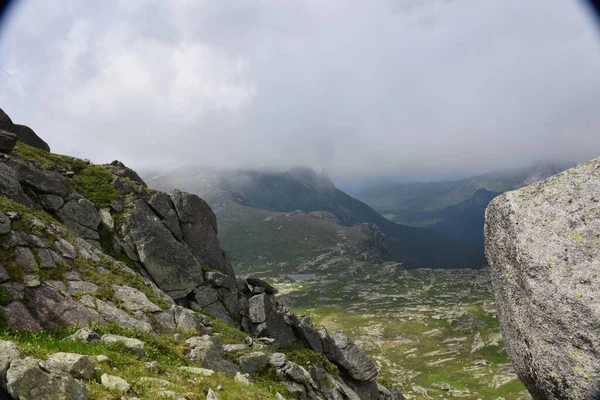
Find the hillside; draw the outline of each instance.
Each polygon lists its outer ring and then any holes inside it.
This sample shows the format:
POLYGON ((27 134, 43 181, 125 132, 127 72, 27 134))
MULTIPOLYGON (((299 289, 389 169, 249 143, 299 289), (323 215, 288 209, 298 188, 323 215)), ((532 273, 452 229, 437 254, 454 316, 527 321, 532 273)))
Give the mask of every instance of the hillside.
MULTIPOLYGON (((145 179, 154 186, 164 190, 180 187, 203 196, 220 217, 227 204, 233 202, 250 208, 287 213, 302 209, 303 213, 320 212, 327 212, 336 216, 343 225, 350 226, 359 223, 369 223, 377 225, 387 238, 387 245, 392 259, 403 263, 407 267, 453 268, 478 267, 484 264, 483 253, 468 245, 461 244, 435 232, 398 224, 390 221, 368 206, 338 189, 328 177, 320 175, 309 169, 297 168, 284 172, 268 172, 233 170, 221 170, 189 167, 161 174, 144 174, 145 179)), ((236 231, 226 226, 227 220, 223 219, 221 239, 225 242, 231 242, 225 235, 236 231)), ((260 247, 262 238, 256 236, 256 245, 260 247)), ((292 231, 292 239, 299 237, 292 231)))
POLYGON ((295 314, 276 300, 277 290, 259 278, 238 279, 226 254, 217 239, 217 219, 208 205, 196 195, 176 190, 169 194, 149 188, 137 174, 118 161, 100 165, 72 157, 50 153, 43 142, 37 149, 22 142, 18 134, 0 130, 0 399, 148 399, 167 398, 183 400, 315 398, 396 400, 404 398, 394 389, 389 390, 376 382, 378 368, 342 331, 315 327, 309 317, 295 314))

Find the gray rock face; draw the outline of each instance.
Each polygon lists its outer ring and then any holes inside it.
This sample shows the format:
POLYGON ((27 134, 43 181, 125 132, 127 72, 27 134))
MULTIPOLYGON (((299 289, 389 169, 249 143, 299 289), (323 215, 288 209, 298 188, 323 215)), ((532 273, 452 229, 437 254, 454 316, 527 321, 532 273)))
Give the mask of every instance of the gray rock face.
POLYGON ((27 206, 32 206, 33 202, 24 192, 19 182, 16 171, 4 163, 0 163, 0 195, 16 201, 27 206))
POLYGON ((0 235, 2 235, 10 232, 11 226, 11 222, 8 216, 1 211, 0 212, 0 235))
POLYGON ((48 144, 37 135, 32 129, 27 126, 23 125, 15 124, 10 131, 16 134, 21 142, 31 146, 45 151, 50 152, 50 148, 48 144))
POLYGON ((69 374, 53 368, 39 360, 31 358, 27 358, 13 361, 6 375, 7 389, 11 396, 17 399, 29 400, 40 399, 62 399, 85 400, 89 399, 85 386, 77 381, 69 374))
POLYGON ((0 152, 6 153, 10 153, 15 146, 17 142, 18 138, 14 133, 9 132, 0 129, 0 152))
POLYGON ((57 211, 57 215, 63 223, 74 230, 78 234, 84 238, 98 240, 100 235, 96 232, 101 221, 100 214, 93 204, 88 199, 80 198, 82 199, 68 201, 62 208, 57 211))
POLYGON ((354 380, 359 381, 374 381, 378 374, 377 368, 373 361, 356 346, 342 330, 335 330, 330 336, 324 327, 319 333, 323 344, 324 353, 329 360, 342 367, 345 372, 354 380))
POLYGON ((192 194, 176 190, 170 195, 180 220, 183 238, 199 261, 210 268, 222 272, 235 280, 233 268, 225 253, 220 247, 217 236, 218 231, 216 217, 212 210, 205 201, 192 194))
POLYGON ((183 297, 192 291, 203 282, 202 265, 194 256, 188 246, 177 241, 168 229, 162 224, 158 218, 142 200, 137 200, 133 209, 126 222, 125 230, 132 240, 135 246, 140 259, 146 270, 161 289, 175 299, 183 297))
POLYGON ((252 374, 258 372, 262 368, 269 364, 270 359, 268 355, 264 353, 260 352, 251 352, 241 356, 236 360, 241 369, 242 373, 248 373, 252 374))
POLYGON ((90 380, 93 378, 95 371, 95 366, 88 357, 80 354, 59 352, 60 353, 55 353, 49 356, 46 362, 49 365, 70 374, 75 378, 80 379, 90 380))
POLYGON ((590 399, 599 397, 600 355, 600 289, 598 283, 600 276, 600 254, 598 244, 600 240, 600 159, 595 159, 536 184, 500 196, 491 202, 486 212, 485 237, 487 258, 490 265, 501 327, 507 350, 518 375, 535 399, 590 399))
POLYGON ((219 338, 215 336, 204 335, 191 338, 185 341, 190 350, 189 357, 192 361, 199 364, 203 367, 224 373, 230 376, 235 376, 235 374, 239 372, 238 366, 226 359, 222 344, 219 338))
POLYGON ((137 354, 143 356, 145 352, 145 343, 137 339, 117 335, 107 334, 102 336, 101 341, 104 343, 119 343, 123 344, 126 348, 132 352, 137 354))
POLYGON ((60 173, 52 171, 43 170, 24 160, 16 157, 13 157, 6 163, 16 171, 20 183, 33 189, 38 193, 45 194, 50 194, 57 195, 64 198, 70 191, 68 180, 60 173))
POLYGON ((6 374, 12 362, 19 359, 23 358, 23 355, 18 346, 14 342, 6 341, 0 341, 0 388, 5 387, 6 385, 6 374))
POLYGON ((139 311, 152 312, 161 311, 162 309, 150 301, 144 293, 132 287, 121 285, 112 285, 113 293, 114 298, 123 302, 124 307, 131 311, 139 311))
POLYGON ((122 393, 127 393, 131 389, 131 385, 125 380, 117 376, 109 375, 105 373, 101 377, 101 384, 108 389, 114 391, 122 393))
POLYGON ((48 211, 55 212, 59 209, 64 205, 64 199, 56 195, 49 194, 45 195, 39 195, 40 202, 43 207, 48 211))

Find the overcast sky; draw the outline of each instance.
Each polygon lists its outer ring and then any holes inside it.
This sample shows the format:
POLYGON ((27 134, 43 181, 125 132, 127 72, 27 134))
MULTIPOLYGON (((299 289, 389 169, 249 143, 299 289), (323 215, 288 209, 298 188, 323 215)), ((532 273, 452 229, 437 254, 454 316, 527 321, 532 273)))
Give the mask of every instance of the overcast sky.
POLYGON ((119 159, 136 168, 168 168, 188 164, 259 168, 304 165, 326 170, 339 185, 384 176, 412 177, 430 179, 529 163, 538 159, 582 159, 600 156, 600 31, 582 4, 572 0, 230 0, 23 0, 14 7, 0 30, 0 105, 16 123, 28 124, 57 152, 86 157, 97 163, 119 159))

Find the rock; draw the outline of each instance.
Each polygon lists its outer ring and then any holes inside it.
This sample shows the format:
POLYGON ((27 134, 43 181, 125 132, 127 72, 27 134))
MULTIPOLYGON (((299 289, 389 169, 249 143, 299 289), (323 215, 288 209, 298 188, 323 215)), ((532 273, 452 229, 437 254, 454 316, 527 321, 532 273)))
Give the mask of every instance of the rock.
POLYGON ((319 333, 323 345, 324 353, 329 360, 342 367, 354 380, 361 381, 371 381, 375 380, 378 374, 377 368, 373 361, 362 352, 349 338, 342 330, 335 330, 330 336, 324 326, 319 333))
POLYGON ((263 288, 265 293, 273 295, 278 293, 277 289, 276 289, 265 281, 255 277, 248 277, 246 280, 247 284, 251 286, 252 287, 258 287, 263 288))
POLYGON ((61 208, 64 204, 64 199, 59 196, 51 194, 40 194, 38 196, 41 204, 44 209, 51 212, 55 212, 61 208))
POLYGON ((0 264, 0 283, 6 282, 7 281, 11 279, 10 275, 4 267, 0 264))
POLYGON ((115 366, 114 362, 108 357, 105 355, 97 355, 95 358, 97 363, 100 364, 105 363, 111 367, 112 368, 116 367, 115 366))
POLYGON ((112 285, 113 293, 114 298, 121 301, 124 307, 132 311, 137 311, 152 312, 161 311, 162 309, 148 299, 146 295, 137 289, 128 286, 120 285, 112 285))
POLYGON ((204 274, 205 282, 214 287, 221 288, 221 287, 226 288, 231 288, 231 281, 230 277, 220 272, 216 271, 209 271, 204 274))
POLYGON ((296 339, 294 332, 290 326, 286 323, 283 312, 276 308, 273 296, 264 293, 252 297, 250 300, 250 318, 255 324, 252 329, 254 334, 258 336, 268 336, 276 340, 281 347, 285 348, 291 346, 296 339), (256 324, 256 321, 260 321, 264 318, 266 319, 264 322, 256 324))
POLYGON ((143 180, 135 171, 125 166, 121 161, 115 160, 110 164, 105 166, 115 174, 121 177, 130 179, 130 180, 143 186, 143 187, 147 187, 146 183, 143 180))
POLYGON ((252 385, 249 374, 243 374, 239 372, 237 372, 235 376, 235 381, 246 385, 252 385))
POLYGON ((162 312, 155 314, 155 318, 163 325, 163 329, 169 331, 173 331, 177 329, 184 331, 196 331, 198 334, 203 335, 208 333, 207 328, 202 324, 202 320, 191 310, 174 304, 170 309, 164 310, 162 312))
POLYGON ((168 390, 164 390, 158 393, 160 398, 165 398, 177 400, 188 400, 183 396, 179 393, 172 391, 168 390))
POLYGON ((10 329, 16 329, 26 331, 41 331, 43 328, 35 317, 31 315, 31 314, 24 304, 19 301, 14 301, 4 307, 0 307, 3 311, 5 321, 10 329))
POLYGON ((209 388, 206 400, 220 400, 220 398, 213 390, 209 388))
POLYGON ((33 253, 29 248, 25 247, 19 247, 14 250, 14 258, 16 263, 22 268, 24 272, 34 272, 37 266, 37 262, 33 253))
POLYGON ((102 226, 110 232, 114 232, 114 220, 110 212, 110 208, 104 208, 99 211, 102 226))
POLYGON ((56 264, 54 260, 53 255, 54 252, 51 252, 51 250, 45 249, 37 249, 38 257, 40 261, 39 263, 39 267, 42 268, 55 268, 56 264))
POLYGON ((21 185, 18 179, 18 175, 15 170, 4 163, 0 163, 0 194, 10 199, 14 200, 27 206, 33 206, 32 200, 25 194, 21 185))
POLYGON ((143 356, 145 352, 145 343, 137 339, 121 336, 109 334, 106 334, 101 337, 101 341, 104 343, 121 343, 130 351, 141 356, 143 356))
POLYGON ((55 242, 55 251, 63 257, 66 258, 73 260, 75 256, 76 251, 74 246, 63 238, 58 238, 55 242))
POLYGON ((65 198, 70 191, 69 181, 61 173, 54 171, 40 169, 30 162, 21 158, 13 157, 7 161, 7 165, 14 169, 21 185, 32 189, 39 194, 50 194, 59 196, 65 198))
POLYGON ((225 253, 221 248, 217 236, 218 231, 216 217, 212 210, 206 202, 195 195, 177 190, 171 192, 171 198, 180 220, 183 240, 189 247, 196 258, 204 265, 213 270, 219 271, 234 279, 235 275, 233 268, 225 253))
POLYGON ((47 360, 47 364, 70 374, 75 378, 89 380, 93 378, 95 371, 95 366, 88 357, 80 354, 59 352, 60 353, 55 353, 49 356, 47 360))
POLYGON ((109 375, 105 373, 101 376, 101 383, 105 388, 122 393, 127 393, 131 389, 131 385, 125 380, 117 376, 109 375))
POLYGON ((1 211, 0 212, 0 235, 3 235, 10 232, 11 230, 11 221, 9 217, 1 211))
POLYGON ((471 348, 471 354, 485 347, 485 343, 483 341, 479 332, 477 332, 474 337, 473 342, 471 348))
POLYGON ((12 362, 19 359, 23 359, 23 355, 16 343, 9 341, 4 341, 0 340, 0 388, 5 387, 6 385, 6 374, 12 362))
POLYGON ((294 329, 294 330, 299 338, 308 344, 310 349, 318 353, 323 353, 323 348, 318 332, 316 328, 312 322, 309 317, 304 316, 300 321, 298 325, 298 329, 294 329))
POLYGON ((50 148, 48 144, 37 135, 32 129, 27 126, 23 125, 15 124, 10 131, 16 134, 20 141, 28 145, 45 151, 50 152, 50 148))
POLYGON ((70 341, 83 341, 89 343, 95 343, 100 341, 100 336, 95 332, 89 328, 81 328, 76 332, 64 339, 70 341))
POLYGON ((140 377, 137 381, 138 384, 143 384, 143 385, 147 384, 156 386, 167 387, 173 384, 170 381, 163 379, 151 377, 140 377))
MULTIPOLYGON (((122 327, 138 329, 147 332, 152 332, 153 329, 151 324, 143 320, 137 319, 127 313, 114 305, 113 303, 96 299, 96 306, 98 313, 107 320, 115 322, 122 327)), ((143 312, 141 317, 146 318, 143 312)))
POLYGON ((207 376, 212 376, 215 372, 214 370, 203 368, 196 367, 192 367, 181 366, 179 369, 186 372, 196 375, 207 376))
POLYGON ((188 356, 192 361, 201 365, 202 367, 225 373, 227 375, 234 376, 236 372, 240 372, 238 366, 231 362, 225 359, 223 347, 220 339, 216 336, 203 335, 190 338, 186 342, 190 351, 188 356))
POLYGON ((600 301, 599 270, 598 233, 600 229, 600 157, 540 182, 516 191, 506 193, 491 201, 486 212, 485 234, 486 254, 490 266, 501 328, 508 353, 518 376, 535 399, 582 399, 595 398, 598 394, 598 380, 594 378, 600 376, 600 301))
POLYGON ((224 344, 223 347, 225 353, 232 353, 240 351, 242 351, 248 348, 249 347, 245 344, 224 344))
POLYGON ((257 372, 264 367, 269 364, 269 357, 267 354, 260 352, 251 352, 241 356, 237 358, 237 363, 240 367, 242 373, 248 373, 253 374, 257 372))
POLYGON ((93 204, 88 200, 82 197, 81 199, 68 201, 61 209, 57 211, 57 215, 62 222, 73 230, 83 238, 98 240, 100 235, 96 232, 101 221, 101 218, 99 213, 93 204))
POLYGON ((269 360, 269 364, 273 367, 277 368, 282 367, 286 364, 286 354, 282 353, 275 352, 270 355, 269 360))
POLYGON ((85 386, 77 381, 70 375, 61 371, 52 368, 38 359, 26 358, 13 361, 6 374, 7 390, 15 399, 62 399, 85 400, 89 399, 85 386))
POLYGON ((175 299, 184 297, 198 286, 203 283, 202 265, 195 257, 188 246, 176 240, 168 229, 162 224, 158 218, 142 200, 136 200, 133 209, 129 215, 123 229, 131 239, 136 249, 140 260, 143 264, 145 269, 157 284, 159 288, 175 299))
POLYGON ((275 307, 275 302, 273 297, 266 294, 261 294, 254 296, 249 299, 249 316, 252 323, 258 324, 266 322, 268 316, 275 307))
POLYGON ((16 145, 18 138, 14 133, 9 132, 0 129, 0 152, 6 153, 10 153, 16 145))

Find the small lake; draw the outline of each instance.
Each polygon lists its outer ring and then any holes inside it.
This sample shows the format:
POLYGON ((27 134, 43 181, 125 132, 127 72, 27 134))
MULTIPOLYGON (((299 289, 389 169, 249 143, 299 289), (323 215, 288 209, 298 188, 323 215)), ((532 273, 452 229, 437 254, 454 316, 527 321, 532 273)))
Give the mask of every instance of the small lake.
POLYGON ((292 274, 286 275, 290 278, 296 281, 308 280, 312 280, 316 279, 316 274, 312 274, 308 273, 310 274, 292 274))

